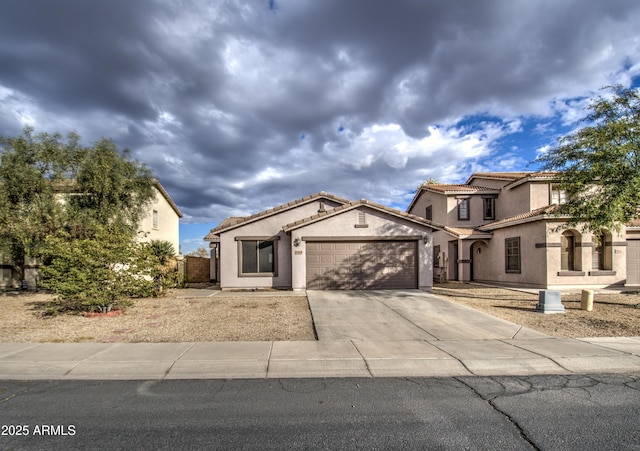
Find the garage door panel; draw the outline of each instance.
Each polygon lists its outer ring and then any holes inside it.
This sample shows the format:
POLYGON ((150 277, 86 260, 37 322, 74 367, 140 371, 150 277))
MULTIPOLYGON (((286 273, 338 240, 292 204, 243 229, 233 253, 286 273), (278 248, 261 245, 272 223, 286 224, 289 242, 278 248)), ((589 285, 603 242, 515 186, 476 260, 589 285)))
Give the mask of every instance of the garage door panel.
POLYGON ((640 240, 627 240, 627 280, 626 285, 640 285, 640 240))
POLYGON ((417 288, 417 245, 415 241, 368 241, 366 242, 337 242, 307 243, 307 288, 312 289, 386 289, 417 288))

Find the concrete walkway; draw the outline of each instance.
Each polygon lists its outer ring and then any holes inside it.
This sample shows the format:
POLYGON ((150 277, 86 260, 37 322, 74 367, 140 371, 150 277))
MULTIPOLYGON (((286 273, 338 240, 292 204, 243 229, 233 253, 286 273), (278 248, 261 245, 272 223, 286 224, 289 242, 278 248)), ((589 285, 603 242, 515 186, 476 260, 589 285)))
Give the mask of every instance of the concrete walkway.
POLYGON ((308 292, 320 341, 298 342, 129 343, 0 343, 0 379, 26 380, 79 379, 101 380, 116 379, 139 380, 334 377, 438 377, 479 375, 486 376, 584 373, 640 373, 640 337, 615 338, 567 339, 553 338, 422 292, 415 291, 375 292, 308 292))

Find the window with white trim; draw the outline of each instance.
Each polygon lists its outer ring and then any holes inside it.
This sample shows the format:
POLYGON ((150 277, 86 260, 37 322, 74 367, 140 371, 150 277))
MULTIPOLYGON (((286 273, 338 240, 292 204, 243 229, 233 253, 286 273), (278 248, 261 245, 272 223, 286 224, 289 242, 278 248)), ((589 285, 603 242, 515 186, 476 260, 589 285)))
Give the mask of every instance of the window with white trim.
POLYGON ((552 185, 551 188, 551 195, 550 204, 562 204, 566 203, 568 198, 565 190, 559 188, 558 186, 552 185))

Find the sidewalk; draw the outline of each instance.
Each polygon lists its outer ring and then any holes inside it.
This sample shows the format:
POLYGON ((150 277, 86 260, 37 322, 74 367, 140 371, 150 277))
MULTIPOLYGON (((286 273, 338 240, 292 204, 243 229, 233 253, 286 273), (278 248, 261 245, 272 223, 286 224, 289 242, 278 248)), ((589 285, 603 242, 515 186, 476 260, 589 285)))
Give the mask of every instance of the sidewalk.
POLYGON ((357 377, 414 377, 491 376, 585 373, 640 372, 640 337, 578 339, 541 338, 472 340, 437 340, 369 341, 355 340, 291 342, 139 343, 0 343, 0 380, 96 380, 227 379, 260 378, 357 377))
MULTIPOLYGON (((640 337, 569 339, 554 338, 418 290, 387 291, 307 292, 319 341, 143 343, 0 343, 0 380, 91 380, 126 379, 133 380, 350 377, 440 377, 463 376, 510 376, 546 374, 597 373, 640 373, 640 337)), ((221 292, 200 290, 185 292, 185 296, 224 296, 221 292)), ((247 295, 260 296, 265 294, 257 292, 247 295)))

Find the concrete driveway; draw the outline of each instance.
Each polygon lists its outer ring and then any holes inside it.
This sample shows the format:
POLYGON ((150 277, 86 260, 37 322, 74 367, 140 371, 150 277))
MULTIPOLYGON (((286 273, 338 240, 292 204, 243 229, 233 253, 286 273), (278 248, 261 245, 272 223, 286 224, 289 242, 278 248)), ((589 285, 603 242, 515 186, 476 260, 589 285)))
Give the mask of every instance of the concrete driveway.
POLYGON ((548 336, 532 330, 419 290, 381 290, 377 291, 307 291, 308 298, 319 341, 355 340, 374 341, 500 339, 512 339, 543 338, 548 336))

